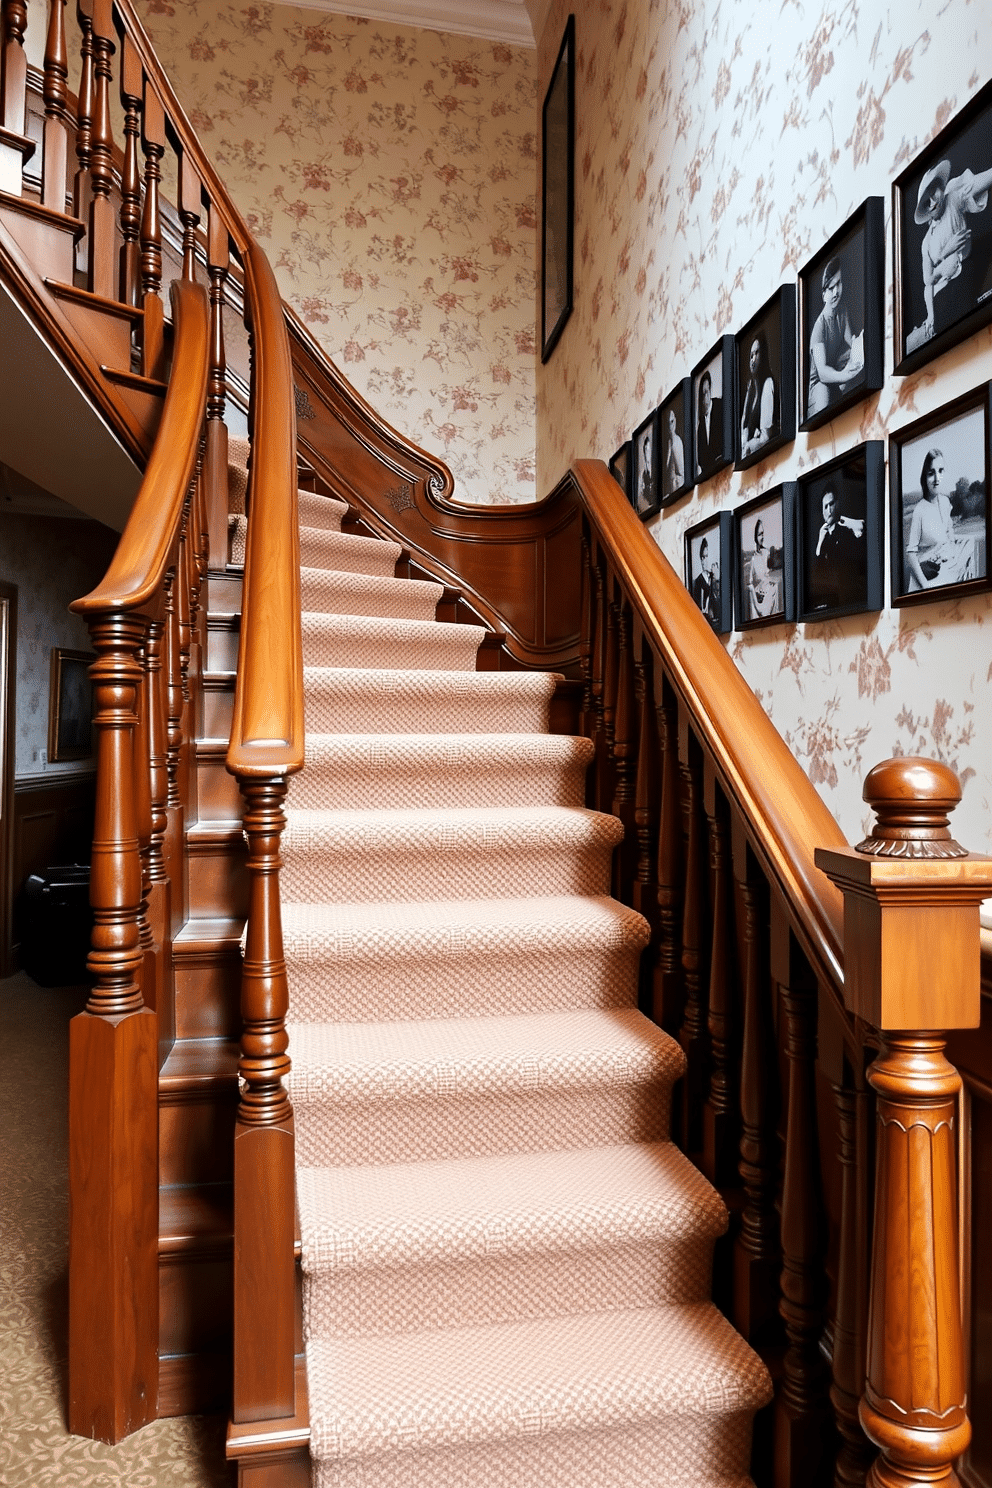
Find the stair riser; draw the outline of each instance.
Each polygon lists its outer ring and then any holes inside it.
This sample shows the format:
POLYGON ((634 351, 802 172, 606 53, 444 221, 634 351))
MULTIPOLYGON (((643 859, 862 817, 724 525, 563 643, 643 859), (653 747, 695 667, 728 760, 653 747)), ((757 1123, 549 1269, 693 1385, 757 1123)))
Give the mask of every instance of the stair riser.
POLYGON ((376 670, 397 669, 430 671, 474 672, 478 637, 474 628, 462 627, 467 633, 465 637, 439 636, 430 646, 419 636, 390 635, 372 639, 364 639, 360 636, 303 634, 303 665, 312 667, 363 668, 376 670))
POLYGON ((329 531, 340 532, 342 520, 347 510, 342 504, 313 492, 300 490, 298 494, 298 513, 300 525, 312 528, 318 528, 329 531))
POLYGON ((469 851, 448 854, 438 851, 381 854, 372 850, 328 853, 315 848, 303 849, 284 840, 282 890, 286 902, 309 903, 398 902, 564 895, 608 895, 611 877, 611 854, 600 847, 577 851, 536 846, 531 850, 469 851))
POLYGON ((220 750, 208 754, 201 749, 197 756, 197 808, 199 821, 227 821, 238 820, 242 817, 243 804, 237 781, 225 768, 225 752, 220 750))
POLYGON ((594 1251, 554 1251, 531 1256, 494 1256, 427 1266, 304 1276, 304 1311, 310 1336, 354 1336, 414 1331, 422 1327, 451 1328, 632 1307, 700 1302, 708 1297, 711 1285, 712 1241, 696 1238, 682 1242, 629 1244, 619 1238, 614 1248, 594 1251))
POLYGON ((436 604, 442 592, 439 586, 423 590, 407 581, 386 579, 375 584, 337 581, 331 575, 316 577, 312 571, 308 571, 301 577, 301 604, 303 612, 421 621, 434 620, 436 604))
MULTIPOLYGON (((430 696, 390 697, 376 694, 370 686, 347 693, 322 690, 319 685, 307 687, 305 698, 305 728, 310 733, 401 734, 435 734, 543 733, 547 726, 547 705, 535 703, 525 698, 503 698, 486 701, 479 696, 460 697, 430 696)), ((227 734, 229 738, 234 698, 227 714, 227 734)))
POLYGON ((639 951, 562 955, 561 951, 502 959, 495 955, 481 965, 476 957, 429 958, 421 962, 372 956, 366 964, 357 956, 346 961, 317 962, 290 938, 285 944, 293 1022, 317 1023, 327 1021, 349 1022, 538 1013, 556 1009, 632 1007, 636 1001, 639 951))
POLYGON ((751 1441, 751 1414, 747 1413, 715 1417, 672 1417, 592 1431, 546 1431, 513 1438, 500 1442, 423 1451, 390 1452, 366 1459, 314 1460, 313 1488, 440 1488, 558 1488, 693 1488, 754 1488, 748 1475, 751 1441))
POLYGON ((188 853, 189 915, 190 919, 246 917, 248 905, 247 849, 242 841, 213 843, 198 841, 189 843, 188 853))
POLYGON ((233 1176, 233 1148, 237 1090, 233 1088, 226 1096, 211 1093, 200 1100, 188 1095, 186 1099, 160 1103, 159 1124, 159 1181, 162 1186, 173 1186, 228 1182, 233 1176))
POLYGON ((232 1320, 232 1258, 230 1244, 226 1256, 159 1256, 160 1354, 167 1355, 219 1352, 230 1347, 232 1320))
POLYGON ((185 954, 175 960, 176 1008, 176 1037, 182 1039, 223 1038, 239 1038, 243 1026, 240 1011, 242 960, 237 948, 231 950, 220 948, 192 956, 185 954))
POLYGON ((339 765, 323 759, 309 764, 292 782, 287 803, 294 808, 349 809, 420 809, 521 807, 553 805, 580 807, 585 805, 585 761, 570 767, 532 765, 518 770, 501 761, 489 768, 477 761, 464 768, 445 767, 442 762, 431 761, 426 769, 397 768, 392 760, 380 766, 363 761, 361 766, 339 765))
POLYGON ((393 1100, 344 1106, 329 1099, 318 1104, 294 1094, 292 1075, 289 1080, 296 1118, 296 1161, 302 1166, 343 1166, 421 1161, 502 1153, 546 1151, 668 1139, 671 1086, 660 1083, 568 1091, 492 1093, 464 1099, 393 1100))
POLYGON ((234 681, 233 677, 219 681, 213 678, 203 688, 203 733, 206 738, 229 741, 233 719, 234 681))
POLYGON ((237 667, 240 637, 240 626, 233 623, 208 623, 206 670, 212 673, 225 672, 235 672, 237 667))
POLYGON ((397 554, 396 546, 374 539, 302 528, 300 535, 300 561, 302 566, 341 572, 360 573, 372 576, 394 577, 397 554))

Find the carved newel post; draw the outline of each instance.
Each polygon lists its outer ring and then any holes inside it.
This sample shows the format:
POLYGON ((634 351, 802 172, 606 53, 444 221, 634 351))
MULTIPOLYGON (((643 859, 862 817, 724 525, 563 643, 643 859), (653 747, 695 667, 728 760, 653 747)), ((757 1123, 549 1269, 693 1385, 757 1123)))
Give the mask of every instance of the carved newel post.
POLYGON ((980 1007, 979 905, 992 889, 992 859, 969 854, 950 837, 948 815, 962 796, 955 774, 939 762, 910 758, 887 760, 868 773, 863 794, 878 816, 873 833, 854 850, 817 850, 816 862, 844 892, 845 998, 849 1010, 879 1030, 882 1047, 867 1076, 877 1095, 877 1158, 866 1381, 859 1414, 865 1433, 881 1449, 867 1480, 875 1488, 958 1482, 952 1465, 970 1441, 959 1293, 956 1173, 958 1073, 944 1056, 944 1030, 978 1026, 980 1007))

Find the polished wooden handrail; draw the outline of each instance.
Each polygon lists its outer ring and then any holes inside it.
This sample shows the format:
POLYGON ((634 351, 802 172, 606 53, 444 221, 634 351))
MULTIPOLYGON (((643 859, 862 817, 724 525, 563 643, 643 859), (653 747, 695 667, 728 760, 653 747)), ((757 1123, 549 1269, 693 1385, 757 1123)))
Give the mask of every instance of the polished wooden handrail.
POLYGON ((693 601, 687 589, 625 499, 602 460, 578 460, 561 485, 573 485, 650 642, 687 707, 731 797, 742 811, 751 840, 771 881, 777 883, 790 910, 796 934, 815 968, 836 990, 843 987, 843 918, 841 897, 814 865, 813 848, 847 845, 837 823, 693 601))
POLYGON ((304 753, 302 644, 300 628, 300 570, 292 372, 283 306, 272 270, 263 252, 252 243, 245 254, 245 269, 254 340, 253 453, 242 615, 242 646, 238 669, 233 722, 227 761, 229 771, 240 776, 285 776, 302 768, 304 753))
POLYGON ((71 605, 75 612, 88 616, 103 610, 133 610, 143 607, 161 587, 197 459, 200 432, 205 414, 208 368, 209 306, 204 288, 191 282, 175 280, 169 287, 175 326, 174 362, 159 429, 142 484, 109 569, 97 588, 71 605))

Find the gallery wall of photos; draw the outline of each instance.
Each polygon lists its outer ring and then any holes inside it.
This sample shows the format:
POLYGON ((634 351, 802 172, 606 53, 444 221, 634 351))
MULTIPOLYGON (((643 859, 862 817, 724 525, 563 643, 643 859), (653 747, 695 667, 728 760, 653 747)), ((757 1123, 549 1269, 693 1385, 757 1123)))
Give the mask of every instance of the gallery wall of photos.
MULTIPOLYGON (((538 371, 538 490, 551 490, 571 461, 598 452, 605 460, 694 373, 725 333, 742 332, 783 284, 796 290, 796 436, 740 470, 730 463, 683 495, 643 524, 679 573, 684 573, 686 532, 722 510, 731 512, 866 445, 881 444, 885 465, 881 521, 883 608, 834 616, 734 628, 719 638, 850 841, 859 839, 869 812, 861 793, 867 769, 894 753, 924 753, 944 760, 959 774, 965 795, 954 817, 960 840, 979 851, 992 852, 992 589, 984 588, 906 604, 892 603, 890 437, 992 380, 992 324, 984 325, 907 372, 896 368, 893 327, 893 184, 988 85, 987 9, 961 0, 941 4, 938 30, 930 0, 873 0, 776 8, 774 49, 747 0, 712 0, 660 8, 646 0, 606 0, 592 8, 553 0, 539 56, 539 97, 547 87, 568 13, 576 12, 576 168, 574 309, 554 354, 538 371), (871 196, 884 201, 883 386, 801 429, 808 384, 799 329, 799 276, 871 196)), ((911 504, 919 490, 924 451, 904 456, 911 504)), ((985 213, 970 216, 974 242, 992 221, 992 198, 985 213)), ((761 531, 765 550, 781 543, 765 519, 761 531)), ((977 173, 992 163, 992 150, 967 167, 977 173)), ((861 312, 844 282, 851 322, 861 312)))
MULTIPOLYGON (((866 440, 793 480, 751 496, 735 509, 710 512, 684 532, 683 573, 695 601, 717 634, 779 624, 821 621, 898 606, 941 602, 992 587, 989 555, 992 536, 992 383, 986 383, 890 433, 887 463, 882 440, 866 440), (889 583, 884 573, 885 526, 889 532, 889 583)), ((735 335, 724 334, 611 457, 610 470, 643 521, 685 500, 727 466, 747 472, 805 432, 821 426, 884 387, 885 202, 869 197, 799 272, 798 283, 784 283, 735 335)), ((914 371, 992 322, 992 209, 983 220, 992 189, 992 90, 990 83, 893 182, 894 376, 914 371), (985 170, 971 170, 971 161, 989 161, 985 170)))

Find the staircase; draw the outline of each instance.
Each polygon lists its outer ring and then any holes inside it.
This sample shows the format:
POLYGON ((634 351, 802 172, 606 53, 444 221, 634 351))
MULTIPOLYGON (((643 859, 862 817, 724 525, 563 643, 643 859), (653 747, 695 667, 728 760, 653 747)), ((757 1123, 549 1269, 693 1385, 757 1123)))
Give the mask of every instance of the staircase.
MULTIPOLYGON (((624 1485, 748 1483, 751 1415, 771 1397, 765 1368, 709 1301, 713 1243, 728 1224, 723 1202, 668 1138, 672 1088, 686 1068, 681 1047, 636 1009, 639 956, 650 935, 645 920, 609 896, 612 854, 623 833, 617 818, 583 809, 591 742, 547 732, 555 675, 474 670, 484 627, 436 621, 441 584, 394 577, 400 545, 340 530, 348 506, 321 493, 299 492, 307 765, 290 786, 282 844, 282 922, 290 989, 288 1087, 295 1114, 303 1308, 314 1481, 323 1488, 483 1488, 499 1484, 624 1485)), ((234 558, 242 551, 244 517, 234 515, 234 558)))

